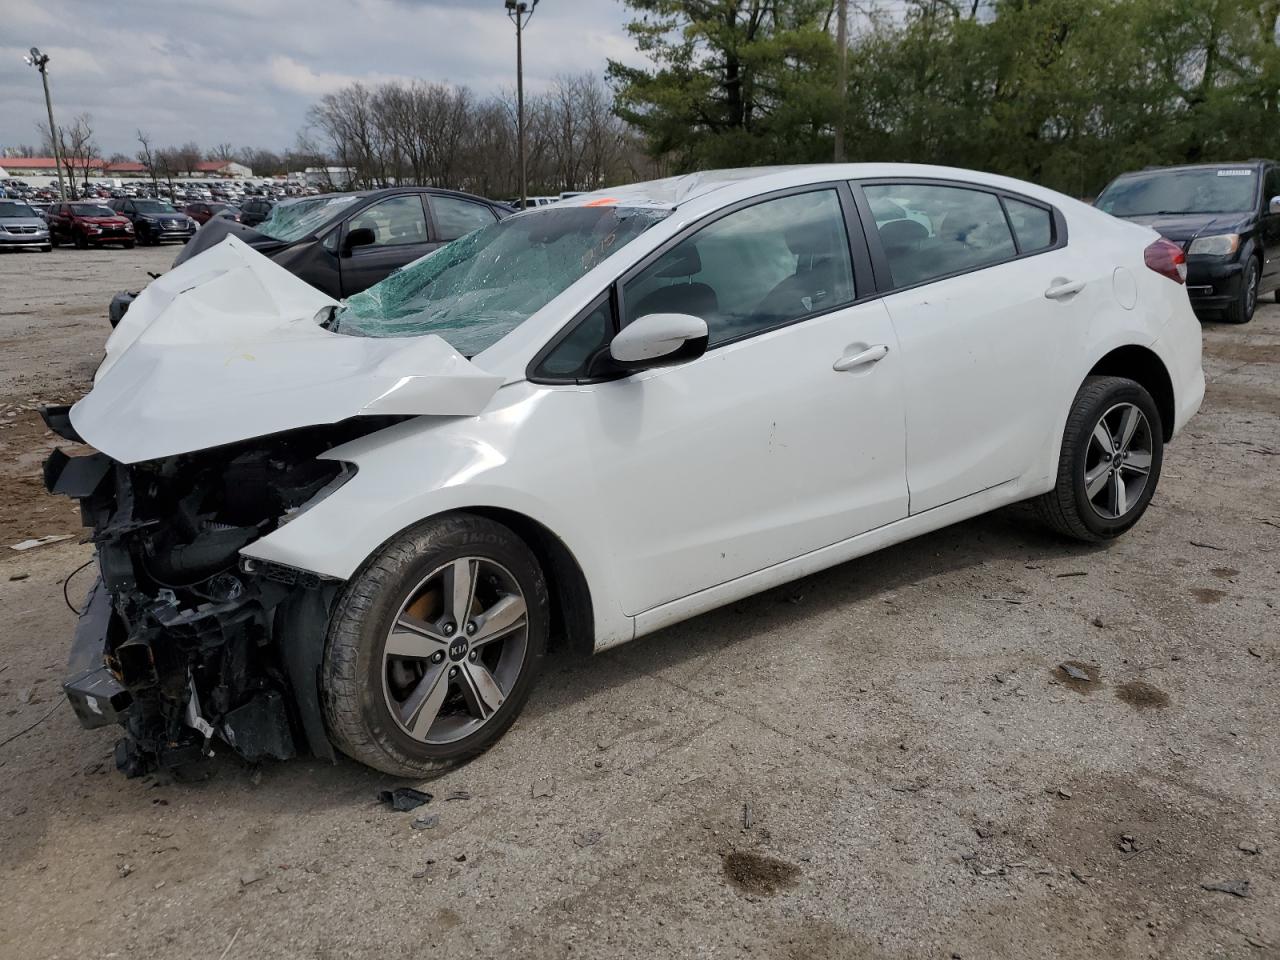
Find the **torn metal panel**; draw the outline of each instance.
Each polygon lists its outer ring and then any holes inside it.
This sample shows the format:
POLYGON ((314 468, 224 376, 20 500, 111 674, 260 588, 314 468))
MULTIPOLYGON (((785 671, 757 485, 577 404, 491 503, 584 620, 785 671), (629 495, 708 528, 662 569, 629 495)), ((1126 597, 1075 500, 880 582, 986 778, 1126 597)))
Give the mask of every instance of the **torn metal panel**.
POLYGON ((94 389, 70 410, 70 424, 82 439, 120 463, 136 463, 369 414, 471 416, 483 410, 504 379, 480 370, 437 336, 380 339, 344 336, 327 330, 317 322, 337 303, 232 236, 151 283, 138 297, 107 342, 107 356, 96 374, 94 389))

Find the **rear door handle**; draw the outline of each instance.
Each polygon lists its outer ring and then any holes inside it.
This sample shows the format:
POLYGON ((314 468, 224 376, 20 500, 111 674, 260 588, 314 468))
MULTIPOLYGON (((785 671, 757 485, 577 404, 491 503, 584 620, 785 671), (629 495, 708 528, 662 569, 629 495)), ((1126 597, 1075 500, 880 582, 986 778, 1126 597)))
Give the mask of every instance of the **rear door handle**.
POLYGON ((1045 298, 1053 300, 1064 299, 1077 293, 1085 287, 1085 281, 1073 281, 1058 279, 1044 293, 1045 298))
POLYGON ((833 365, 833 370, 840 372, 848 371, 883 359, 889 353, 889 345, 879 344, 870 347, 854 355, 841 357, 833 365))

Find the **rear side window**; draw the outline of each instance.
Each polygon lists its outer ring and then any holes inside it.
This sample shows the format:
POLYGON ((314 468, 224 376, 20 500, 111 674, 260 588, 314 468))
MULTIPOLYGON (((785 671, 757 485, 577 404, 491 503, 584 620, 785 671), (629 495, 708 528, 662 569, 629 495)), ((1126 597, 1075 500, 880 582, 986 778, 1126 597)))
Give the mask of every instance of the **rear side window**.
POLYGON ((481 227, 495 223, 496 217, 490 209, 479 204, 450 197, 434 196, 429 199, 440 240, 453 240, 481 227))
POLYGON ((1280 196, 1280 166, 1271 166, 1267 171, 1264 183, 1264 195, 1263 199, 1264 209, 1269 209, 1270 200, 1280 196))
POLYGON ((1017 250, 999 199, 994 194, 966 188, 917 184, 872 184, 864 187, 889 264, 894 286, 907 286, 1001 262, 1017 256, 1017 250))
POLYGON ((1053 245, 1053 230, 1050 210, 1032 204, 1006 197, 1004 203, 1021 251, 1027 253, 1045 249, 1053 245))
POLYGON ((652 313, 685 313, 703 318, 709 327, 709 346, 739 339, 847 304, 854 299, 854 284, 849 245, 838 194, 830 188, 765 201, 721 217, 670 249, 627 283, 624 289, 626 323, 652 313))

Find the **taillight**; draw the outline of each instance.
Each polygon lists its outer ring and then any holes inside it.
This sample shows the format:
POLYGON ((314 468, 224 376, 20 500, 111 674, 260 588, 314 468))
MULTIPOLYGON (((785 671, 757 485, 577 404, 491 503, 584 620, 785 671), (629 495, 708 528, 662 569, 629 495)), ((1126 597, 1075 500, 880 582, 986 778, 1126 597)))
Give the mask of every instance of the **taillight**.
POLYGON ((1147 266, 1152 270, 1180 284, 1184 284, 1187 272, 1186 256, 1181 247, 1167 239, 1161 237, 1144 249, 1144 259, 1147 266))

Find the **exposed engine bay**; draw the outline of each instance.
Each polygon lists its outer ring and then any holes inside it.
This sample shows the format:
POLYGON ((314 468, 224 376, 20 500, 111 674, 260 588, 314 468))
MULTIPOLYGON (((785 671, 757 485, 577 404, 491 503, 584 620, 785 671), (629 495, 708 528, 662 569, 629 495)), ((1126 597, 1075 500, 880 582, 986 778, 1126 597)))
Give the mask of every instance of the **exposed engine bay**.
MULTIPOLYGON (((304 428, 217 448, 131 464, 117 462, 101 452, 73 458, 57 449, 44 464, 48 491, 76 498, 96 549, 97 575, 77 629, 65 690, 83 726, 90 728, 120 723, 126 734, 116 747, 116 766, 132 777, 159 768, 186 769, 211 755, 212 741, 219 738, 247 760, 290 758, 303 751, 333 758, 320 713, 317 677, 328 614, 340 583, 302 570, 240 557, 241 548, 271 532, 351 478, 353 465, 316 458, 326 450, 400 419, 363 416, 332 425, 304 428)), ((80 441, 65 408, 45 408, 45 421, 60 437, 80 441)))

